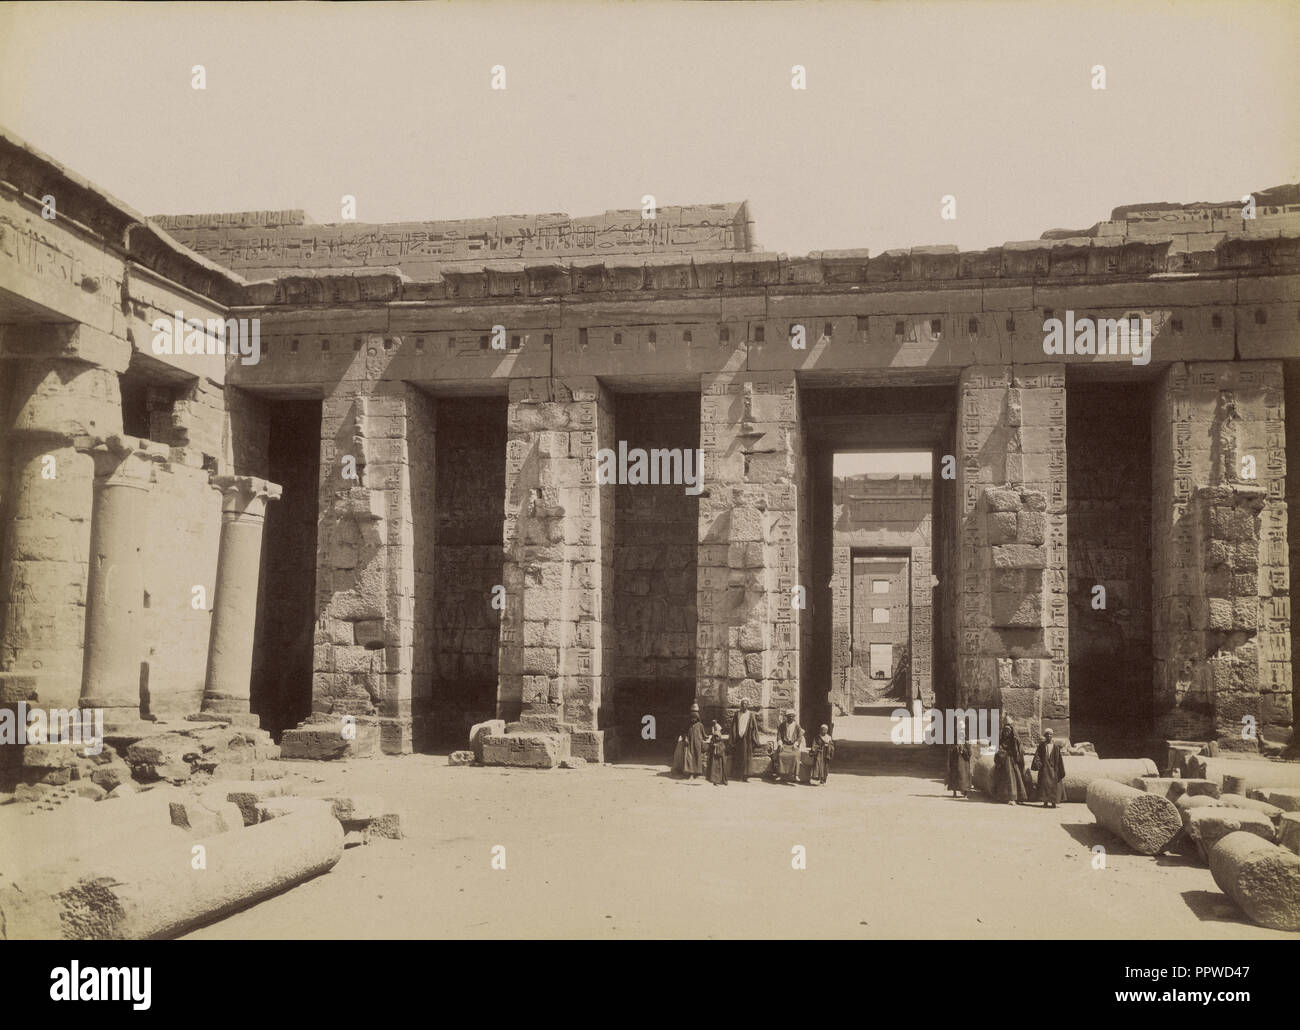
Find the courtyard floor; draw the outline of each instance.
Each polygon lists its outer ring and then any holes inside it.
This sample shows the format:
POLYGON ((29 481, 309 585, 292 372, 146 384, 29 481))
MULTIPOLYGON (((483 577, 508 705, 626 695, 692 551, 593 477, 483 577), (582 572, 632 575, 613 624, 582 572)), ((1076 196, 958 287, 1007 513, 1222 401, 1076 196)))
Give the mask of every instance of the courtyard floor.
POLYGON ((414 756, 335 763, 292 762, 305 794, 342 790, 377 794, 403 815, 406 838, 347 849, 332 872, 194 933, 188 939, 257 938, 738 937, 1061 938, 1295 939, 1248 923, 1214 885, 1209 870, 1189 857, 1138 857, 1097 827, 1084 804, 1050 810, 949 798, 931 756, 890 750, 892 761, 859 760, 854 770, 832 774, 828 786, 783 786, 755 780, 723 787, 672 779, 664 766, 633 764, 550 771, 448 766, 443 756, 414 756), (492 848, 505 846, 506 869, 492 869, 492 848), (792 869, 792 848, 806 849, 806 869, 792 869), (1095 844, 1106 847, 1105 869, 1092 868, 1095 844))

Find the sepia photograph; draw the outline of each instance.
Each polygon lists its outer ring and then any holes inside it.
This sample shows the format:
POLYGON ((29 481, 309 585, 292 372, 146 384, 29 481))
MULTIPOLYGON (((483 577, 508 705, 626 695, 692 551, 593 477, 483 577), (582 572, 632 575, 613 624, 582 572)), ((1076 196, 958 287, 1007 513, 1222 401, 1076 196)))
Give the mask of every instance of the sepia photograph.
MULTIPOLYGON (((1300 940, 1300 768, 1291 590, 1300 562, 1300 4, 1285 0, 689 2, 685 0, 449 0, 405 3, 0 3, 0 940, 17 941, 32 1004, 90 1000, 127 1013, 194 1014, 194 960, 150 941, 212 941, 214 981, 264 952, 289 984, 318 983, 330 941, 723 941, 809 953, 799 985, 839 980, 814 955, 823 941, 888 942, 858 963, 998 985, 1014 963, 1023 1011, 1282 1005, 1294 988, 1272 942, 1300 940)), ((444 966, 404 951, 385 970, 419 982, 444 966)))

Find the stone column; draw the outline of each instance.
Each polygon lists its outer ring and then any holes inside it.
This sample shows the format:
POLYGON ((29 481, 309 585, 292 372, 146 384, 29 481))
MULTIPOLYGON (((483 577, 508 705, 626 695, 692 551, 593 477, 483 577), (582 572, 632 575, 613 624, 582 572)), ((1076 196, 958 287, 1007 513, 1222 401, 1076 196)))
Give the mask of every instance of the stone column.
POLYGON ((604 761, 604 723, 600 712, 610 673, 607 642, 611 635, 606 612, 612 582, 615 484, 597 483, 597 452, 615 446, 611 398, 593 376, 510 381, 504 535, 506 606, 501 618, 498 717, 519 720, 521 730, 568 733, 572 754, 597 762, 604 761))
POLYGON ((1224 749, 1253 752, 1279 750, 1291 740, 1293 724, 1283 379, 1281 364, 1273 360, 1171 364, 1157 385, 1153 414, 1153 504, 1152 529, 1154 712, 1156 734, 1165 739, 1215 740, 1224 749))
POLYGON ((250 713, 250 689, 259 577, 261 568, 262 537, 267 501, 280 498, 281 486, 254 477, 218 475, 211 480, 222 492, 222 519, 211 629, 202 712, 243 725, 257 726, 258 718, 250 713))
POLYGON ((803 611, 795 605, 794 587, 803 586, 799 547, 806 473, 799 419, 798 393, 794 373, 790 372, 705 374, 702 378, 701 429, 704 493, 701 497, 697 584, 697 698, 706 721, 711 713, 723 718, 743 697, 759 709, 764 725, 773 730, 784 708, 800 709, 799 683, 803 611))
POLYGON ((170 526, 150 526, 147 500, 154 469, 154 456, 139 440, 113 436, 91 450, 95 468, 94 499, 86 605, 85 651, 81 698, 81 707, 105 709, 106 718, 120 722, 136 719, 140 706, 140 665, 145 649, 141 614, 144 604, 145 570, 141 551, 149 532, 170 532, 170 526))
POLYGON ((1069 736, 1064 368, 1058 365, 974 366, 962 371, 959 387, 958 469, 960 550, 958 703, 963 707, 995 708, 1017 720, 1025 743, 1035 743, 1043 728, 1051 726, 1063 740, 1069 736))
MULTIPOLYGON (((82 360, 29 356, 45 346, 41 327, 0 327, 0 405, 8 398, 6 423, 7 477, 0 500, 0 646, 0 704, 33 699, 48 707, 75 708, 80 697, 84 658, 85 596, 93 498, 94 467, 85 445, 86 439, 122 431, 117 372, 82 360)), ((66 347, 63 338, 48 345, 66 347)))

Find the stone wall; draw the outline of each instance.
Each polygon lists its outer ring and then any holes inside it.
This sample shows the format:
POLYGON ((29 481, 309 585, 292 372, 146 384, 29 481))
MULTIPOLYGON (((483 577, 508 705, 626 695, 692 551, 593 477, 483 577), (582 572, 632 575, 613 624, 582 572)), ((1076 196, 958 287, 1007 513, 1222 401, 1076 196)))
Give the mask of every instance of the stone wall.
POLYGON ((1026 742, 1034 742, 1043 728, 1050 726, 1064 739, 1069 739, 1067 558, 1066 537, 1066 444, 1065 379, 1062 365, 984 367, 964 370, 961 377, 957 464, 961 511, 960 679, 959 701, 963 706, 996 708, 1016 721, 1026 742))
MULTIPOLYGON (((639 743, 643 715, 654 715, 659 739, 669 745, 695 697, 696 581, 699 499, 680 484, 621 484, 615 488, 615 537, 613 595, 614 660, 613 709, 625 751, 639 743)), ((696 393, 616 395, 615 437, 629 448, 697 450, 700 436, 700 399, 696 393)))
POLYGON ((1154 574, 1154 715, 1157 736, 1178 739, 1214 739, 1225 749, 1251 751, 1290 742, 1292 681, 1287 529, 1284 388, 1280 362, 1176 362, 1160 378, 1153 407, 1154 483, 1152 551, 1154 574))
POLYGON ((480 270, 485 262, 498 262, 497 274, 523 273, 511 260, 595 256, 755 250, 752 224, 745 203, 661 207, 652 219, 643 218, 641 210, 613 210, 597 216, 571 217, 565 214, 517 215, 465 220, 378 224, 353 223, 309 224, 287 212, 242 213, 237 216, 158 216, 153 220, 183 244, 229 268, 249 273, 252 279, 287 268, 328 269, 362 266, 398 268, 414 279, 438 279, 440 266, 474 263, 480 270))
POLYGON ((431 588, 433 592, 431 641, 433 741, 454 746, 463 742, 472 723, 495 717, 501 613, 492 606, 494 587, 503 584, 502 528, 505 510, 507 403, 503 397, 442 398, 438 400, 435 559, 431 588))
POLYGON ((706 493, 699 505, 699 544, 697 654, 697 697, 704 720, 735 707, 742 697, 759 710, 762 723, 772 729, 784 708, 799 710, 803 611, 794 606, 794 589, 806 575, 807 558, 800 555, 800 527, 806 527, 806 456, 801 435, 797 386, 791 373, 722 373, 703 377, 701 404, 701 435, 706 493))
POLYGON ((851 711, 889 701, 911 702, 912 690, 910 642, 911 630, 911 559, 864 558, 855 556, 852 563, 852 661, 847 671, 847 684, 851 711), (871 654, 873 645, 889 645, 890 660, 887 668, 878 668, 871 654), (879 593, 875 585, 881 579, 887 588, 879 593), (877 609, 885 615, 885 622, 876 621, 877 609))
POLYGON ((612 670, 609 608, 613 578, 614 486, 596 484, 596 455, 600 449, 615 446, 611 396, 592 376, 563 379, 532 379, 511 381, 506 462, 504 533, 506 606, 501 622, 498 716, 540 732, 567 731, 573 755, 603 762, 605 716, 602 712, 612 670))
POLYGON ((430 599, 434 545, 435 400, 413 386, 378 379, 389 350, 383 337, 368 337, 333 394, 325 398, 322 407, 316 589, 316 612, 311 723, 347 728, 342 717, 355 719, 359 751, 376 739, 386 753, 405 753, 427 738, 433 674, 428 662, 428 612, 421 609, 430 599))
POLYGON ((935 699, 932 675, 933 622, 931 576, 932 510, 932 484, 929 476, 867 474, 833 478, 832 673, 831 700, 840 712, 851 714, 854 707, 880 703, 887 697, 909 701, 917 691, 928 705, 935 699), (904 592, 896 598, 902 611, 892 613, 887 629, 870 622, 872 599, 857 592, 857 552, 874 550, 904 552, 906 573, 902 581, 904 592), (884 685, 868 676, 870 642, 898 642, 895 655, 902 676, 896 682, 893 675, 884 685))
POLYGON ((1142 751, 1152 730, 1151 688, 1151 500, 1150 383, 1069 384, 1067 417, 1069 516, 1069 555, 1071 726, 1076 739, 1092 741, 1104 755, 1142 751), (1096 607, 1094 587, 1105 588, 1104 607, 1096 607))
MULTIPOLYGON (((1286 460, 1286 484, 1288 548, 1289 552, 1288 587, 1300 573, 1300 360, 1283 362, 1285 391, 1284 402, 1290 417, 1286 419, 1284 437, 1286 460)), ((1294 732, 1294 714, 1300 701, 1300 687, 1294 673, 1300 667, 1300 635, 1291 623, 1291 654, 1292 692, 1289 712, 1294 732)), ((1278 691, 1273 699, 1280 709, 1285 709, 1286 696, 1284 691, 1278 691)), ((1295 609, 1292 604, 1289 612, 1293 615, 1295 609)), ((1279 714, 1288 714, 1285 710, 1279 714)))

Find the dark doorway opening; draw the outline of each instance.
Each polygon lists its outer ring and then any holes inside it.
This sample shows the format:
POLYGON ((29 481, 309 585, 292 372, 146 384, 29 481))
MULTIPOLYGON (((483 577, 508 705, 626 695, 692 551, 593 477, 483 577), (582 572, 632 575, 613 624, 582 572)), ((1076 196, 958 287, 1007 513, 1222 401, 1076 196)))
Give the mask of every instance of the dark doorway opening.
POLYGON ((800 720, 810 730, 826 722, 840 739, 862 741, 876 764, 930 757, 930 749, 899 748, 889 741, 890 713, 918 698, 926 708, 955 705, 957 569, 955 476, 950 458, 955 449, 956 390, 949 385, 806 389, 802 397, 809 460, 811 581, 800 720), (873 580, 883 580, 882 593, 873 595, 873 580))
POLYGON ((1149 383, 1069 382, 1067 410, 1067 495, 1069 500, 1068 549, 1070 732, 1075 741, 1092 741, 1104 755, 1143 754, 1153 725, 1151 513, 1152 509, 1151 388, 1149 383))
MULTIPOLYGON (((671 754, 677 734, 684 728, 696 687, 696 575, 698 548, 699 499, 679 483, 626 483, 615 486, 615 531, 612 617, 614 668, 611 724, 617 729, 623 757, 632 761, 657 760, 671 754), (647 740, 647 716, 653 717, 654 737, 647 740)), ((615 437, 629 449, 696 450, 700 437, 700 398, 698 393, 643 393, 616 395, 615 437)))
MULTIPOLYGON (((501 611, 492 606, 493 589, 503 582, 504 554, 503 547, 508 401, 503 396, 438 397, 436 412, 434 514, 434 575, 430 590, 432 684, 430 745, 435 749, 464 746, 471 724, 495 717, 496 708, 501 611)), ((416 512, 417 531, 426 518, 429 514, 416 512)), ((426 593, 417 586, 417 597, 426 593)))
POLYGON ((266 506, 259 599, 258 644, 251 685, 251 710, 261 717, 262 726, 278 739, 283 730, 297 725, 311 713, 319 484, 318 477, 322 405, 318 399, 277 399, 267 404, 267 479, 282 486, 282 497, 266 506))

